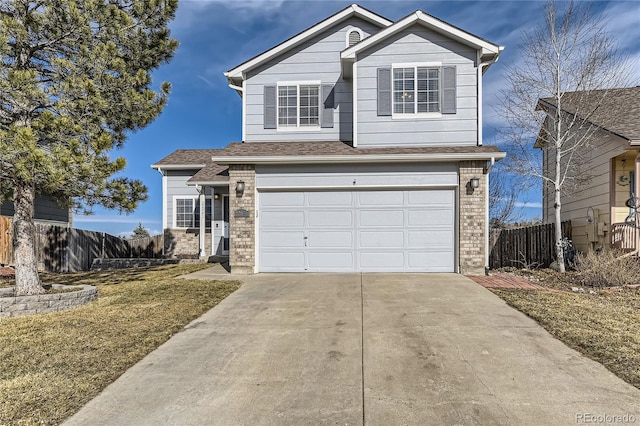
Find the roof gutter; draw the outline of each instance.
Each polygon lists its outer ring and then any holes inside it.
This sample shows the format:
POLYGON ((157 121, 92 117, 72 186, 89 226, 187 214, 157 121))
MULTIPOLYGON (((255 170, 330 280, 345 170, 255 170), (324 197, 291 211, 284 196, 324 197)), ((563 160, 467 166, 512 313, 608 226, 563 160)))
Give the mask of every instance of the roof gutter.
POLYGON ((445 153, 423 154, 384 154, 362 155, 315 155, 293 156, 240 156, 212 157, 212 161, 218 164, 224 165, 235 164, 295 164, 306 163, 310 164, 363 163, 399 163, 458 161, 473 160, 493 160, 505 158, 506 153, 502 152, 493 152, 491 153, 445 153))
POLYGON ((152 164, 151 168, 159 171, 164 170, 174 170, 185 169, 187 170, 200 169, 206 166, 206 164, 192 164, 182 165, 170 164, 166 165, 158 164, 152 164))

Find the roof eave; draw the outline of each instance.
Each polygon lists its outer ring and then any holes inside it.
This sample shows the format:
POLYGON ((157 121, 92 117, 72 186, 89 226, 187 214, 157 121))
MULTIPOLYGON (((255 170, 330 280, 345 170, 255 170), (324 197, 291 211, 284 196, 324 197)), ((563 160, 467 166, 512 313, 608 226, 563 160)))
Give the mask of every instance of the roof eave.
POLYGON ((436 31, 444 34, 453 39, 480 50, 483 56, 492 56, 497 58, 504 48, 504 47, 491 43, 437 19, 421 11, 417 11, 397 22, 374 35, 367 38, 361 42, 341 52, 341 59, 344 60, 350 59, 355 60, 357 54, 386 39, 396 33, 418 22, 436 31))
POLYGON ((355 155, 329 155, 277 156, 241 156, 213 157, 212 160, 218 164, 298 164, 303 163, 312 164, 359 163, 421 162, 463 161, 470 160, 500 160, 506 157, 506 153, 502 152, 481 152, 477 153, 444 153, 422 154, 387 154, 355 155))
POLYGON ((187 170, 200 169, 205 167, 205 164, 181 164, 183 165, 177 164, 154 164, 150 167, 156 170, 181 170, 179 169, 187 170))
POLYGON ((281 44, 272 48, 234 68, 224 73, 225 77, 230 80, 244 79, 245 73, 249 70, 258 66, 308 40, 339 22, 352 16, 357 15, 383 27, 387 27, 393 24, 393 22, 358 5, 354 4, 328 18, 305 30, 281 44))

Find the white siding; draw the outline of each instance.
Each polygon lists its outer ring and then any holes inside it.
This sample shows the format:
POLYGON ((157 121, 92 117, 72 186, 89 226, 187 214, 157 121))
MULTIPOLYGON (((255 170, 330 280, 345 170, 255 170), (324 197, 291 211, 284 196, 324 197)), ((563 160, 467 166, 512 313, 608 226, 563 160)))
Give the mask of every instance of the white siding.
POLYGON ((357 60, 357 110, 358 130, 357 143, 359 147, 392 146, 402 145, 415 146, 444 145, 477 145, 477 83, 476 50, 451 40, 431 30, 417 25, 399 33, 387 40, 374 46, 359 56, 357 60), (440 62, 444 65, 455 65, 457 74, 457 114, 444 114, 438 118, 421 118, 401 119, 377 115, 377 68, 390 67, 395 63, 419 63, 422 62, 440 62))
MULTIPOLYGON (((185 198, 198 197, 198 192, 195 186, 185 184, 198 170, 170 170, 166 172, 167 174, 167 198, 164 202, 164 207, 167 212, 167 227, 172 229, 174 222, 174 198, 185 198)), ((221 220, 220 214, 221 210, 221 199, 214 201, 214 220, 221 220)), ((221 194, 228 194, 228 185, 221 187, 216 187, 215 192, 221 194)), ((212 196, 214 192, 214 188, 208 187, 205 190, 205 196, 212 196)))
POLYGON ((245 141, 250 142, 273 141, 288 141, 341 140, 349 142, 352 138, 352 99, 351 82, 344 81, 341 77, 340 52, 346 48, 346 35, 349 30, 355 27, 362 29, 365 37, 378 31, 377 27, 367 22, 354 18, 341 23, 308 41, 295 49, 248 73, 246 80, 245 102, 246 108, 244 115, 246 132, 245 141), (334 128, 321 128, 316 131, 279 131, 275 129, 264 129, 263 114, 263 86, 274 85, 280 81, 320 81, 324 84, 334 84, 334 128))

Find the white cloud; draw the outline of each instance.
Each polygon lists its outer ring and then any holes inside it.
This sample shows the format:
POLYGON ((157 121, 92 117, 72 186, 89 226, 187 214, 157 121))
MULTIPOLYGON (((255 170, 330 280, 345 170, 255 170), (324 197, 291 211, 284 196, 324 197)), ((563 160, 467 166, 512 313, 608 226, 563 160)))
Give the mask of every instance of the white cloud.
POLYGON ((111 215, 74 215, 73 219, 74 223, 108 223, 131 224, 136 224, 140 223, 147 224, 160 224, 162 221, 152 218, 141 218, 133 216, 111 215))
POLYGON ((521 208, 542 208, 542 203, 540 202, 519 201, 515 203, 515 206, 521 208))

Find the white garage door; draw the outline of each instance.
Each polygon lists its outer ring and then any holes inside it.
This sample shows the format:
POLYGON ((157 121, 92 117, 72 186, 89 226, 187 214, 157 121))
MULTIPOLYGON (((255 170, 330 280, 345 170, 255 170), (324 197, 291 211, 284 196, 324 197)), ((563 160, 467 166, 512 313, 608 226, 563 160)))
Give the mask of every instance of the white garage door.
POLYGON ((260 192, 258 213, 259 229, 259 272, 356 272, 360 271, 381 272, 454 272, 455 210, 455 192, 451 190, 430 190, 268 192, 260 192))

